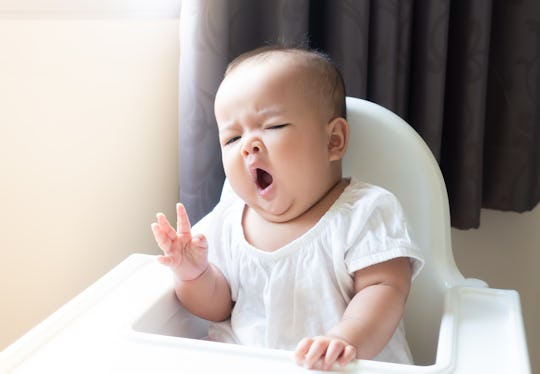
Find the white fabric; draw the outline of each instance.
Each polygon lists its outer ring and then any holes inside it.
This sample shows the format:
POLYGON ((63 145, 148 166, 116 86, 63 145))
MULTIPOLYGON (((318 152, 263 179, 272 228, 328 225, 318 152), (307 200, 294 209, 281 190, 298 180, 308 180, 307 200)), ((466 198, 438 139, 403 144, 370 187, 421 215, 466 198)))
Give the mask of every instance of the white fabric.
MULTIPOLYGON (((219 267, 228 280, 235 303, 230 320, 210 325, 209 335, 212 340, 255 346, 293 350, 301 338, 323 334, 339 322, 347 305, 353 296, 353 273, 359 269, 397 257, 410 257, 413 268, 413 278, 418 273, 423 263, 421 254, 410 238, 402 210, 396 198, 389 192, 381 188, 358 181, 353 178, 344 192, 314 227, 296 240, 273 252, 265 252, 254 247, 245 240, 241 223, 244 204, 237 196, 223 198, 212 212, 193 228, 194 232, 204 232, 208 239, 211 262, 219 267)), ((376 358, 381 361, 411 363, 411 358, 401 323, 389 344, 376 358)))

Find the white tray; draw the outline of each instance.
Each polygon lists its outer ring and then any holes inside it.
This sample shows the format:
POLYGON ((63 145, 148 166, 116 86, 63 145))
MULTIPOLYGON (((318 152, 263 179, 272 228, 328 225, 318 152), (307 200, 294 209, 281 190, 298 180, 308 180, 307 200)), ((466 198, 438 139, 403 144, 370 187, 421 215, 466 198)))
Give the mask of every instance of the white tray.
MULTIPOLYGON (((20 339, 0 353, 0 373, 236 373, 240 372, 261 373, 304 373, 309 372, 293 363, 292 352, 277 350, 261 349, 197 340, 206 333, 207 322, 192 316, 180 306, 173 293, 170 273, 151 256, 136 254, 129 257, 98 281, 20 339)), ((356 361, 345 368, 345 372, 377 373, 526 373, 530 371, 524 343, 519 300, 510 300, 518 297, 516 292, 481 288, 455 287, 449 291, 439 337, 436 363, 428 366, 410 366, 368 361, 356 361)))

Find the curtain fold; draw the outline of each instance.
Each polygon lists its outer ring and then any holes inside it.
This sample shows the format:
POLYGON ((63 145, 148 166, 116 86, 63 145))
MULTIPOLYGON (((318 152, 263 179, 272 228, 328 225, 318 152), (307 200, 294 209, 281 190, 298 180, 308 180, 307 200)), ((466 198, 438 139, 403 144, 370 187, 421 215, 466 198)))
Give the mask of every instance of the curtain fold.
POLYGON ((228 33, 229 20, 227 1, 187 1, 182 1, 180 21, 180 44, 179 79, 180 83, 179 96, 179 177, 180 201, 184 204, 193 224, 204 216, 219 199, 224 175, 220 160, 221 156, 213 110, 214 96, 224 72, 229 56, 228 38, 224 38, 228 33))
POLYGON ((452 219, 454 226, 467 228, 472 221, 476 227, 480 219, 480 210, 482 206, 484 147, 485 120, 491 25, 491 1, 474 1, 472 2, 454 2, 448 40, 448 65, 446 73, 446 86, 444 103, 445 109, 441 146, 440 165, 444 175, 451 204, 452 219))
POLYGON ((492 40, 490 53, 487 98, 486 122, 483 177, 485 186, 482 200, 485 207, 504 210, 525 211, 532 209, 540 199, 540 16, 540 1, 529 0, 521 2, 512 2, 498 1, 494 3, 493 12, 492 40))
POLYGON ((216 126, 213 114, 213 99, 227 62, 241 53, 264 44, 279 43, 305 45, 325 51, 336 61, 344 76, 348 95, 367 99, 383 105, 408 121, 424 139, 441 165, 449 195, 452 225, 458 228, 478 227, 481 208, 523 211, 532 209, 540 199, 540 4, 534 0, 512 1, 498 0, 459 1, 439 0, 239 0, 183 0, 181 13, 180 108, 180 197, 194 222, 208 212, 218 199, 224 175, 221 166, 216 126))

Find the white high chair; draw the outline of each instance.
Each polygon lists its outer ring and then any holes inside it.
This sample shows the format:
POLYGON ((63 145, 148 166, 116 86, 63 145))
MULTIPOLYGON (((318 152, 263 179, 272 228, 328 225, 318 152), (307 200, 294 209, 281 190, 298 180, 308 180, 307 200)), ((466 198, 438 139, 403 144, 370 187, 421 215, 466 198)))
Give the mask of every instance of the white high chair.
MULTIPOLYGON (((344 165, 345 173, 387 188, 399 198, 409 219, 414 237, 425 255, 426 265, 414 283, 406 308, 405 321, 408 338, 417 365, 400 365, 364 360, 355 362, 346 367, 346 372, 379 373, 530 373, 530 368, 518 294, 514 291, 490 289, 482 281, 464 278, 456 268, 451 249, 448 204, 445 187, 439 168, 430 151, 414 130, 396 115, 380 106, 360 99, 347 98, 348 118, 351 128, 351 139, 344 165)), ((223 344, 196 339, 205 336, 208 323, 186 312, 177 301, 172 291, 170 273, 151 256, 136 254, 131 256, 94 284, 0 354, 0 372, 33 373, 49 372, 178 373, 238 372, 275 373, 308 372, 293 362, 291 352, 223 344)), ((222 198, 231 193, 226 185, 222 198)))

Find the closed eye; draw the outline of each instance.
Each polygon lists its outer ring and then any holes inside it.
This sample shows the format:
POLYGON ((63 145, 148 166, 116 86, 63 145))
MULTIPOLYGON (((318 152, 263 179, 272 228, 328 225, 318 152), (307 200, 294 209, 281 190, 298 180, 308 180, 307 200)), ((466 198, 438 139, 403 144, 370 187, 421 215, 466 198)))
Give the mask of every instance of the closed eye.
POLYGON ((270 126, 267 128, 273 130, 276 129, 280 129, 285 127, 289 125, 290 124, 281 124, 277 125, 270 126))
POLYGON ((224 145, 228 145, 232 144, 240 139, 240 136, 236 136, 232 137, 225 141, 224 145))

